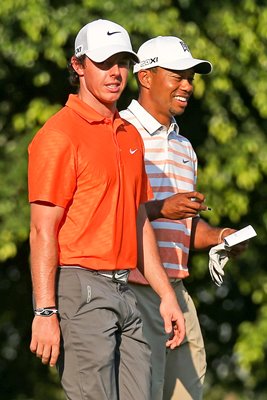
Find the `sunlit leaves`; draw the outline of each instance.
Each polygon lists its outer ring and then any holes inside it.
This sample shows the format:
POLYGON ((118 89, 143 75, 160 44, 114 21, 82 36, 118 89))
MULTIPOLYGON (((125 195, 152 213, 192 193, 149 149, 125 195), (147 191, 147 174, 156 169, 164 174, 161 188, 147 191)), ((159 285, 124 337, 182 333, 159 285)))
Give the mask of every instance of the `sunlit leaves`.
MULTIPOLYGON (((178 119, 182 133, 192 141, 199 157, 198 189, 205 194, 207 203, 213 210, 202 214, 211 224, 241 227, 251 222, 259 235, 251 242, 249 250, 242 258, 229 263, 224 286, 219 289, 215 288, 208 275, 208 254, 198 254, 190 260, 191 274, 190 288, 201 316, 202 327, 206 335, 208 359, 210 363, 207 381, 209 400, 222 400, 225 395, 225 387, 229 384, 254 387, 266 387, 266 339, 267 327, 266 296, 267 194, 267 9, 265 1, 245 0, 241 2, 226 0, 209 1, 185 0, 157 0, 150 2, 143 0, 56 0, 6 0, 1 2, 0 13, 0 180, 0 261, 12 260, 22 242, 27 241, 29 228, 29 208, 27 196, 27 147, 34 134, 45 121, 65 103, 69 90, 66 68, 68 59, 72 55, 74 38, 81 26, 96 18, 110 19, 123 25, 130 31, 135 51, 145 40, 158 35, 175 35, 186 41, 194 57, 207 59, 213 63, 214 70, 209 76, 195 76, 194 102, 189 103, 182 122, 178 119), (238 339, 237 319, 242 314, 243 318, 238 339), (233 355, 233 341, 238 341, 233 355)), ((120 103, 121 108, 128 105, 132 97, 137 97, 137 86, 131 74, 130 83, 120 103)), ((39 400, 55 399, 45 386, 37 383, 32 397, 39 400)), ((27 371, 27 378, 36 383, 35 370, 27 371)), ((12 340, 3 354, 12 358, 12 340)), ((9 276, 2 285, 11 284, 9 276)), ((262 399, 257 393, 249 398, 262 399)))
MULTIPOLYGON (((258 369, 260 364, 266 359, 267 343, 266 336, 267 338, 267 306, 265 305, 260 309, 259 317, 257 321, 253 323, 248 322, 244 322, 239 326, 240 335, 238 340, 235 346, 235 350, 239 364, 246 374, 249 379, 244 383, 255 387, 257 380, 257 375, 262 374, 260 370, 258 369)), ((263 377, 261 376, 261 380, 263 377)), ((266 292, 265 295, 266 298, 266 292)))

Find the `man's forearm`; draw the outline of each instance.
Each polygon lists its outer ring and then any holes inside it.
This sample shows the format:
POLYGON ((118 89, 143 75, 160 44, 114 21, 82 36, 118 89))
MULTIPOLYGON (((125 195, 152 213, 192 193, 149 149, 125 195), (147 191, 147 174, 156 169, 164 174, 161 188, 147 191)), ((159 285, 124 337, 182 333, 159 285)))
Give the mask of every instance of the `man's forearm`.
POLYGON ((64 208, 48 203, 31 203, 31 224, 30 237, 31 259, 31 265, 32 281, 36 306, 39 307, 55 306, 56 295, 55 297, 55 284, 58 261, 58 231, 60 222, 64 214, 64 208))
POLYGON ((152 227, 145 213, 145 209, 140 209, 137 223, 138 235, 138 267, 141 271, 151 286, 161 298, 167 291, 172 291, 167 274, 161 262, 159 253, 154 232, 152 227))
POLYGON ((191 250, 204 250, 208 249, 213 246, 215 246, 221 242, 223 238, 221 234, 224 229, 224 236, 233 232, 234 230, 230 228, 213 227, 199 217, 192 218, 192 226, 190 246, 191 250))
POLYGON ((39 233, 31 233, 30 239, 31 247, 31 270, 34 298, 36 307, 45 307, 54 306, 56 301, 55 290, 55 286, 57 267, 58 259, 57 244, 50 240, 48 241, 39 233))
POLYGON ((153 229, 146 215, 145 207, 141 206, 139 209, 137 221, 138 239, 138 262, 139 268, 143 270, 143 274, 151 286, 161 299, 159 310, 164 322, 164 326, 165 332, 169 334, 173 331, 173 337, 167 341, 166 346, 172 349, 180 345, 184 338, 185 334, 185 324, 182 312, 178 304, 177 299, 166 272, 161 262, 156 240, 153 229))

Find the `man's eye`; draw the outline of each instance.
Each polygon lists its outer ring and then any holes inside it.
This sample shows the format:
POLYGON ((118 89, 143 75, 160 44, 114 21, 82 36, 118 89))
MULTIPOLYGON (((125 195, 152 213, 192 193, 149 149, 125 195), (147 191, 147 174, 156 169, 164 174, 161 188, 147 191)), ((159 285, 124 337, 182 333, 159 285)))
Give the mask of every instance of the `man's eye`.
POLYGON ((124 67, 125 67, 129 68, 130 66, 130 61, 128 60, 122 60, 119 62, 119 66, 124 67))
POLYGON ((101 62, 97 63, 99 67, 99 68, 104 69, 108 69, 109 67, 108 62, 106 61, 101 62))

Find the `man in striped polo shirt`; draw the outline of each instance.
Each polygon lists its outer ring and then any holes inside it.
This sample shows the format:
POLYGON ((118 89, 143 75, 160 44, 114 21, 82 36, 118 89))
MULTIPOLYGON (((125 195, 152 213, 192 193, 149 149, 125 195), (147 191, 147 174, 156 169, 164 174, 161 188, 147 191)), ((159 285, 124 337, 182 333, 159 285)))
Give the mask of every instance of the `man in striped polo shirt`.
POLYGON ((138 52, 140 63, 133 67, 138 79, 139 93, 138 101, 133 100, 127 109, 121 112, 121 116, 137 128, 144 140, 146 169, 154 194, 154 200, 146 203, 147 212, 155 231, 162 260, 176 293, 180 305, 183 311, 186 325, 186 337, 181 346, 174 350, 166 350, 165 344, 167 339, 158 310, 160 300, 137 269, 130 275, 131 287, 137 297, 144 323, 145 334, 152 349, 152 399, 199 400, 203 395, 203 385, 206 368, 206 361, 204 345, 196 310, 192 300, 181 281, 189 275, 188 262, 189 249, 207 249, 223 241, 225 236, 236 230, 228 228, 214 228, 199 217, 199 212, 207 209, 204 195, 195 191, 197 170, 197 158, 189 140, 179 134, 179 128, 173 116, 183 114, 188 104, 189 99, 193 92, 193 81, 195 73, 208 74, 213 70, 210 62, 193 58, 187 45, 178 37, 160 36, 143 43, 138 52))

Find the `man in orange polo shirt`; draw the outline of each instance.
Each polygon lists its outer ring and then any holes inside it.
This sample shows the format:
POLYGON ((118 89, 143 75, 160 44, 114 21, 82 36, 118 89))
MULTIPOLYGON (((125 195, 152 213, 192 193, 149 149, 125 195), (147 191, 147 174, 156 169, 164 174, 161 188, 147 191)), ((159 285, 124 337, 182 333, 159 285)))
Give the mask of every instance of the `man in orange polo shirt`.
POLYGON ((151 198, 151 191, 144 168, 142 140, 134 127, 121 119, 115 106, 126 84, 130 63, 139 61, 137 55, 133 52, 128 33, 120 25, 104 20, 98 20, 85 25, 78 34, 75 41, 75 55, 71 60, 71 79, 79 84, 78 95, 70 95, 65 107, 47 121, 34 138, 29 147, 29 200, 31 204, 31 266, 35 308, 35 315, 32 326, 31 350, 45 364, 58 365, 62 385, 69 400, 87 399, 98 400, 136 399, 149 400, 151 379, 150 350, 143 336, 141 319, 136 307, 136 298, 127 285, 129 271, 139 265, 146 278, 161 299, 160 310, 167 333, 174 333, 165 344, 172 349, 180 344, 184 336, 184 320, 173 291, 160 260, 152 227, 149 223, 143 203, 151 198))

